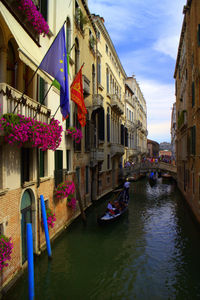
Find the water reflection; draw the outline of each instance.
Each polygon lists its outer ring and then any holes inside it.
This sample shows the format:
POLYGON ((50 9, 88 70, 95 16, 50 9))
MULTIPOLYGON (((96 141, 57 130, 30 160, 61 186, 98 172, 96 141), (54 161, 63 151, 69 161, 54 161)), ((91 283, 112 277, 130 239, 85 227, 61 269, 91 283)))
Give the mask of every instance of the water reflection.
MULTIPOLYGON (((35 275, 36 299, 54 300, 59 299, 81 300, 90 299, 100 300, 121 299, 146 299, 150 300, 165 299, 200 299, 200 262, 199 258, 200 248, 200 234, 192 220, 190 215, 182 200, 181 196, 175 185, 163 183, 160 179, 155 186, 151 187, 146 179, 131 184, 129 213, 117 222, 103 227, 99 226, 96 221, 97 216, 103 212, 108 199, 97 203, 87 211, 87 225, 84 227, 80 219, 76 221, 52 244, 53 259, 49 263, 46 253, 36 259, 35 268, 35 275)), ((21 277, 16 286, 8 293, 4 299, 21 299, 28 299, 27 272, 21 277)))

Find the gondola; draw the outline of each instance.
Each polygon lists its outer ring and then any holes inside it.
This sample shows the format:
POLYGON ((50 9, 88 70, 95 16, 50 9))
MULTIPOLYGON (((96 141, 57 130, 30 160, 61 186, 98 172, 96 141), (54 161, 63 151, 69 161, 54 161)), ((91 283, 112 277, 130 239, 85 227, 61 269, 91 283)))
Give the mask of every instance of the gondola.
MULTIPOLYGON (((103 225, 107 224, 112 223, 121 218, 121 216, 125 214, 128 210, 128 202, 123 199, 124 205, 125 205, 123 209, 117 213, 115 214, 110 214, 108 210, 106 210, 106 212, 104 214, 97 218, 97 220, 98 224, 103 225)), ((123 190, 118 197, 117 202, 121 196, 125 197, 125 194, 123 190)))

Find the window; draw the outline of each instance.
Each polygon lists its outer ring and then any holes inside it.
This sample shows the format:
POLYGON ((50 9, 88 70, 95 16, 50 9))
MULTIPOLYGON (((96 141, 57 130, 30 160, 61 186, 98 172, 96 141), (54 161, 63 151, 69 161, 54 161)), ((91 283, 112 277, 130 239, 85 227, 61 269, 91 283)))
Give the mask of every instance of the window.
POLYGON ((93 63, 92 68, 92 93, 94 96, 95 92, 95 67, 93 63))
POLYGON ((85 171, 86 172, 85 176, 86 174, 86 187, 85 185, 86 189, 86 194, 90 193, 89 192, 89 168, 87 165, 85 171))
POLYGON ((106 75, 107 85, 107 93, 109 93, 109 71, 107 67, 106 71, 106 75))
POLYGON ((98 138, 99 140, 104 141, 105 139, 105 131, 104 133, 105 125, 105 118, 104 109, 101 109, 98 113, 98 138))
POLYGON ((70 171, 71 169, 71 151, 67 149, 66 152, 66 167, 67 171, 70 171))
POLYGON ((71 25, 70 20, 71 19, 67 18, 67 31, 66 42, 67 48, 66 46, 67 50, 66 48, 68 54, 70 54, 71 46, 71 25))
POLYGON ((10 86, 15 87, 16 87, 16 63, 15 52, 12 44, 9 40, 8 44, 8 48, 7 63, 7 82, 10 86))
MULTIPOLYGON (((74 112, 74 126, 78 129, 82 130, 81 127, 81 126, 78 120, 77 111, 77 107, 76 105, 74 112)), ((74 140, 74 151, 81 151, 81 149, 82 141, 81 141, 78 143, 77 144, 74 140)))
POLYGON ((79 48, 79 43, 77 37, 75 40, 75 73, 78 73, 79 69, 79 57, 80 53, 79 48))
POLYGON ((90 125, 88 113, 86 117, 85 133, 85 151, 90 151, 90 125))
POLYGON ((110 142, 110 119, 109 106, 107 109, 107 142, 110 142))
POLYGON ((110 167, 110 155, 108 153, 107 158, 107 168, 109 171, 110 167))
POLYGON ((45 103, 46 97, 45 99, 46 91, 46 85, 44 79, 39 76, 38 77, 38 102, 41 104, 45 105, 45 103))
POLYGON ((100 57, 98 57, 97 62, 97 78, 98 84, 101 84, 101 62, 100 57))
POLYGON ((101 31, 97 30, 97 39, 100 40, 100 32, 101 31))
POLYGON ((61 183, 63 180, 63 151, 61 150, 57 150, 54 152, 54 156, 55 162, 54 168, 55 172, 54 170, 55 185, 57 188, 57 185, 61 183))
POLYGON ((32 164, 33 158, 33 154, 32 149, 28 148, 21 148, 21 183, 23 186, 24 182, 27 182, 33 179, 31 177, 32 164))
POLYGON ((45 177, 46 173, 45 175, 45 162, 47 153, 46 151, 42 151, 40 148, 40 159, 39 157, 40 161, 40 166, 39 164, 40 168, 40 177, 45 177))
POLYGON ((191 154, 194 155, 196 154, 196 126, 193 126, 191 129, 191 154))
POLYGON ((67 119, 66 120, 66 128, 67 130, 70 126, 70 114, 69 114, 67 119))
POLYGON ((40 0, 40 11, 46 21, 48 20, 48 1, 46 0, 40 0))
POLYGON ((108 55, 108 46, 106 44, 106 52, 108 55))

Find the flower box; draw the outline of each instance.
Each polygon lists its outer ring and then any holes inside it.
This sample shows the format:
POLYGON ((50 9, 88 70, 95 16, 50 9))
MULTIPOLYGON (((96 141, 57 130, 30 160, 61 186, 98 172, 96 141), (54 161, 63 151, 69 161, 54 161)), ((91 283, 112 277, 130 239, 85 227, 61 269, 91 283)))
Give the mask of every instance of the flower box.
POLYGON ((44 151, 48 150, 56 150, 58 146, 59 146, 61 142, 62 132, 62 126, 59 125, 59 121, 54 119, 51 120, 50 124, 40 122, 29 117, 29 118, 25 117, 21 115, 17 115, 10 113, 6 113, 8 114, 4 114, 2 118, 0 118, 0 132, 5 132, 4 140, 11 145, 16 144, 21 147, 28 142, 33 147, 37 147, 44 151))

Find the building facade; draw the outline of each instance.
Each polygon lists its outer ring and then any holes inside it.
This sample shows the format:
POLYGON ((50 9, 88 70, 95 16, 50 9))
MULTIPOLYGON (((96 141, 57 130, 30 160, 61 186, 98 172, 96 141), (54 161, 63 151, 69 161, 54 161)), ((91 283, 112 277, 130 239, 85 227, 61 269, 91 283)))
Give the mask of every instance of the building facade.
POLYGON ((200 45, 200 3, 196 0, 188 0, 183 9, 184 16, 178 51, 178 52, 174 77, 176 81, 176 108, 177 130, 177 147, 176 152, 177 164, 177 175, 178 185, 197 220, 200 222, 200 177, 199 170, 200 166, 199 161, 200 143, 199 134, 200 130, 199 126, 200 122, 199 110, 200 102, 199 88, 200 76, 200 65, 199 61, 200 57, 199 49, 200 45))

